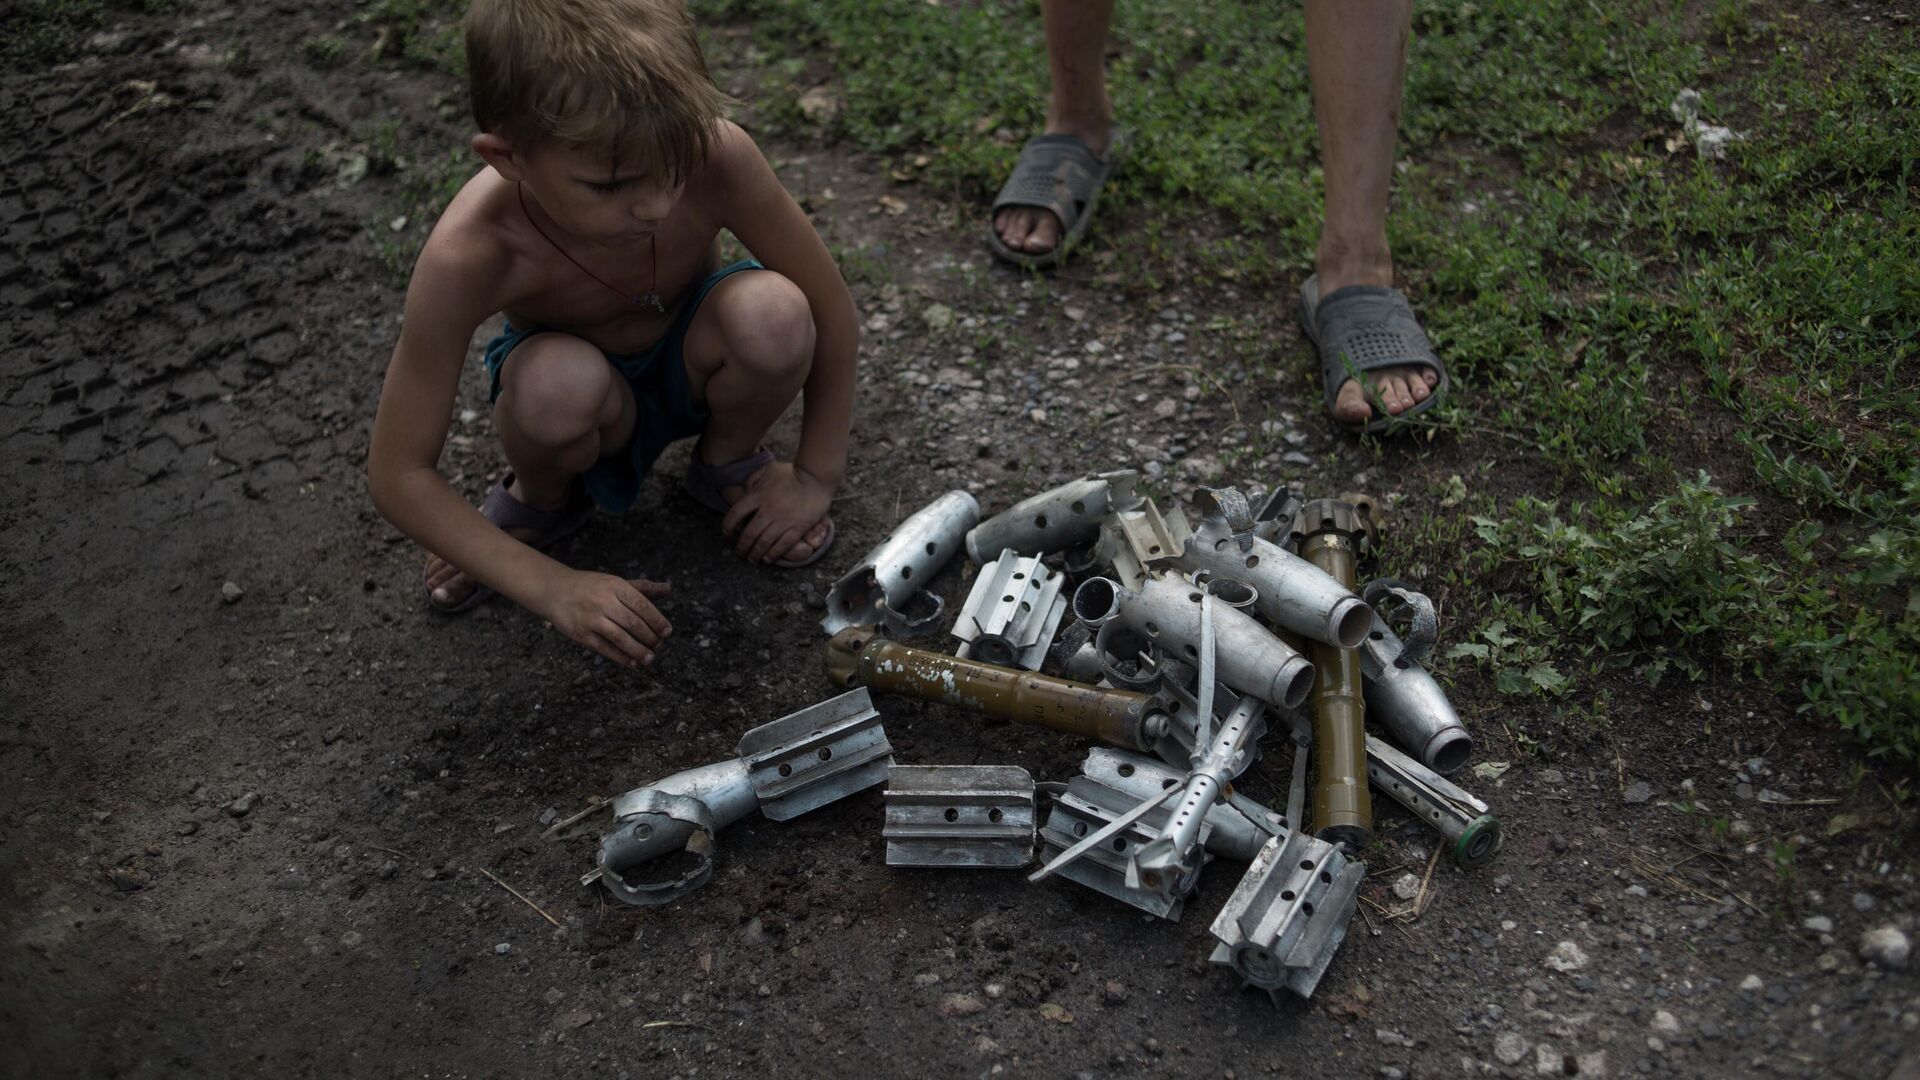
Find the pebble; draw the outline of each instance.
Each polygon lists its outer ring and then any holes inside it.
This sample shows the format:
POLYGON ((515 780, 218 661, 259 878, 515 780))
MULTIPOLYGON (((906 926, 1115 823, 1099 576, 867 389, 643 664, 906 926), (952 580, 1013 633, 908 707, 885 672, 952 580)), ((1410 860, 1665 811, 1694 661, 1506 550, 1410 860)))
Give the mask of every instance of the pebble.
POLYGON ((1851 898, 1852 907, 1858 912, 1863 913, 1871 912, 1875 905, 1874 899, 1870 894, 1863 892, 1855 892, 1851 898))
POLYGON ((914 976, 913 981, 916 986, 923 987, 928 987, 936 985, 943 981, 939 974, 931 972, 925 972, 914 976))
POLYGON ((1811 932, 1822 934, 1831 934, 1834 927, 1831 919, 1825 916, 1810 916, 1803 921, 1803 928, 1811 932))
POLYGON ((1650 894, 1644 885, 1636 884, 1628 886, 1625 890, 1626 894, 1632 896, 1639 898, 1647 898, 1650 894))
POLYGON ((376 872, 378 877, 384 880, 391 879, 397 871, 397 863, 394 859, 390 858, 383 862, 376 872))
POLYGON ((1565 777, 1561 770, 1552 768, 1541 770, 1539 777, 1542 783, 1558 786, 1565 783, 1565 777))
POLYGON ((1494 1055, 1502 1063, 1510 1066, 1518 1064, 1526 1055, 1529 1049, 1529 1043, 1520 1033, 1508 1031, 1497 1036, 1494 1043, 1494 1055))
POLYGON ((1047 1002, 1038 1006, 1036 1011, 1040 1018, 1048 1022, 1060 1024, 1070 1024, 1074 1022, 1074 1017, 1072 1013, 1061 1005, 1051 1002, 1047 1002))
POLYGON ((956 993, 946 996, 938 1006, 939 1014, 948 1017, 962 1017, 976 1014, 985 1010, 987 1005, 974 995, 956 993))
POLYGON ((129 867, 116 867, 110 871, 109 876, 115 888, 124 892, 133 892, 142 889, 152 882, 151 875, 143 871, 129 867))
POLYGON ((1681 1030, 1679 1022, 1673 1013, 1663 1009, 1655 1011, 1650 1026, 1651 1030, 1660 1036, 1670 1039, 1678 1035, 1681 1030))
POLYGON ((1392 886, 1392 891, 1397 898, 1404 901, 1412 901, 1420 892, 1420 879, 1416 874, 1406 873, 1396 880, 1392 886))
POLYGON ((501 942, 494 946, 493 951, 498 955, 506 955, 512 952, 512 945, 507 942, 501 942))
POLYGON ((1384 1045, 1412 1048, 1417 1045, 1416 1040, 1408 1037, 1401 1033, 1386 1029, 1376 1029, 1375 1035, 1377 1040, 1384 1045))
POLYGON ((1588 962, 1588 956, 1573 941, 1561 941, 1544 960, 1545 966, 1561 972, 1571 972, 1585 967, 1588 962))
POLYGON ((234 604, 245 595, 243 589, 236 583, 232 581, 225 581, 220 589, 220 594, 223 604, 234 604))
POLYGON ((542 811, 538 817, 538 825, 543 828, 552 825, 554 821, 558 819, 559 815, 557 808, 550 806, 542 811))
POLYGON ((1119 1005, 1125 1003, 1128 998, 1128 991, 1124 984, 1116 980, 1107 980, 1103 987, 1103 999, 1107 1005, 1119 1005))
POLYGON ((1642 804, 1647 802, 1651 799, 1653 792, 1651 787, 1646 781, 1636 781, 1628 786, 1622 797, 1624 802, 1631 804, 1642 804))
POLYGON ((997 982, 989 982, 983 987, 983 991, 989 999, 997 1000, 1006 994, 1006 988, 1004 984, 997 982))
POLYGON ((1173 417, 1177 411, 1178 407, 1177 403, 1171 398, 1162 398, 1153 408, 1153 414, 1159 419, 1168 419, 1173 417))
POLYGON ((1911 944, 1907 935, 1896 926, 1889 925, 1865 932, 1860 938, 1859 953, 1862 959, 1885 970, 1903 970, 1908 964, 1911 953, 1911 944))
POLYGON ((1756 974, 1748 974, 1738 986, 1741 991, 1749 993, 1757 993, 1764 989, 1764 981, 1756 974))
POLYGON ((256 804, 258 797, 255 792, 247 792, 226 805, 225 810, 230 816, 237 818, 246 816, 256 804))

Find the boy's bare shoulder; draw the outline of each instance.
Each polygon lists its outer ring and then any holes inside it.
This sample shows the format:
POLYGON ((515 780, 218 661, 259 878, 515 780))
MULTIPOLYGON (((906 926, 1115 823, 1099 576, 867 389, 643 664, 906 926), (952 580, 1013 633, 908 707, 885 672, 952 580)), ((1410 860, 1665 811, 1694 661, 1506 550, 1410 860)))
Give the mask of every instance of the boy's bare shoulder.
POLYGON ((524 287, 520 243, 506 212, 513 204, 515 188, 488 166, 467 182, 438 219, 416 263, 410 289, 428 291, 434 298, 477 310, 484 307, 481 318, 508 307, 524 287))
POLYGON ((723 119, 716 122, 714 137, 704 161, 693 179, 707 190, 716 190, 730 193, 739 190, 744 182, 754 180, 770 168, 763 153, 750 135, 736 123, 723 119))

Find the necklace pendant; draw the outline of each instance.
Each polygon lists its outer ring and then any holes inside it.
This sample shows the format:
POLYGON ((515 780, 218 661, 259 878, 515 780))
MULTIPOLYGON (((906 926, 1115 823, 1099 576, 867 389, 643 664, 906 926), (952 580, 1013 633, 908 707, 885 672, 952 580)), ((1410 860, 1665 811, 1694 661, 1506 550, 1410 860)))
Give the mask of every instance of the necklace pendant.
POLYGON ((648 292, 635 299, 636 305, 650 307, 657 313, 664 314, 666 310, 660 298, 654 292, 648 292))

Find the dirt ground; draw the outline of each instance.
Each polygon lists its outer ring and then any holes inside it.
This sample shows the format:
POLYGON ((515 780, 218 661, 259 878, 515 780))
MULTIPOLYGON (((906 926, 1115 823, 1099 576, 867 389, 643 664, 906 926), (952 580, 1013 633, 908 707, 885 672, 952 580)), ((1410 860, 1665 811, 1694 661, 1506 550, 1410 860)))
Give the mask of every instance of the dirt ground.
MULTIPOLYGON (((848 263, 867 328, 858 423, 835 553, 808 572, 753 569, 715 543, 716 521, 673 488, 686 448, 671 452, 631 515, 600 519, 561 553, 574 564, 672 580, 675 638, 653 672, 615 670, 505 604, 446 620, 423 609, 419 553, 374 513, 363 486, 367 434, 402 295, 380 252, 405 176, 355 172, 370 130, 397 122, 400 147, 442 156, 466 134, 444 74, 308 64, 300 34, 348 15, 332 2, 264 17, 226 9, 115 16, 73 64, 7 71, 0 286, 13 353, 0 374, 0 431, 11 497, 0 511, 1 718, 0 1071, 9 1076, 240 1075, 960 1076, 1915 1075, 1920 982, 1861 960, 1863 931, 1916 927, 1914 817, 1847 743, 1803 722, 1763 678, 1615 688, 1604 733, 1561 724, 1535 746, 1516 743, 1485 678, 1464 674, 1452 691, 1500 778, 1467 777, 1506 823, 1507 849, 1484 870, 1436 869, 1425 914, 1398 918, 1393 880, 1425 869, 1434 839, 1383 802, 1362 912, 1314 1000, 1272 1003, 1208 964, 1208 922, 1237 882, 1238 866, 1215 863, 1180 924, 1160 923, 1063 881, 1028 885, 1018 873, 913 872, 883 866, 877 791, 781 825, 754 818, 724 832, 714 881, 674 907, 632 910, 582 886, 597 828, 543 842, 544 822, 673 770, 726 757, 743 730, 825 697, 818 612, 826 584, 901 517, 946 489, 972 489, 989 510, 1090 468, 1146 467, 1170 494, 1211 479, 1376 492, 1403 518, 1439 512, 1443 480, 1471 462, 1445 439, 1371 453, 1323 424, 1283 299, 1219 284, 1148 291, 1089 270, 1042 282, 994 268, 980 241, 979 207, 888 182, 880 164, 832 145, 771 142, 769 152, 848 263), (1271 312, 1256 347, 1210 330, 1211 312, 1271 312), (1261 457, 1238 449, 1254 427, 1294 448, 1261 457)), ((879 700, 899 762, 1021 764, 1047 780, 1075 773, 1083 745, 937 708, 879 700)), ((468 372, 446 469, 476 499, 501 465, 477 362, 468 372)), ((1272 754, 1246 785, 1253 797, 1282 803, 1284 756, 1272 754)), ((1523 466, 1497 474, 1513 491, 1553 489, 1523 466)))

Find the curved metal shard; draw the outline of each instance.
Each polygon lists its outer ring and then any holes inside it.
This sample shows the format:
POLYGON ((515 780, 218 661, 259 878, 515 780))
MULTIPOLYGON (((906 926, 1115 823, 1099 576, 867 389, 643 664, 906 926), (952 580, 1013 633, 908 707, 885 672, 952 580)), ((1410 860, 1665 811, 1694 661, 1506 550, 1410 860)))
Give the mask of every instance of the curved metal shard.
POLYGON ((895 630, 923 628, 939 616, 942 604, 923 588, 961 549, 963 538, 979 519, 979 504, 968 492, 957 490, 944 494, 908 518, 829 589, 822 626, 830 635, 853 625, 891 625, 895 630), (920 607, 931 610, 915 611, 917 599, 920 607))

